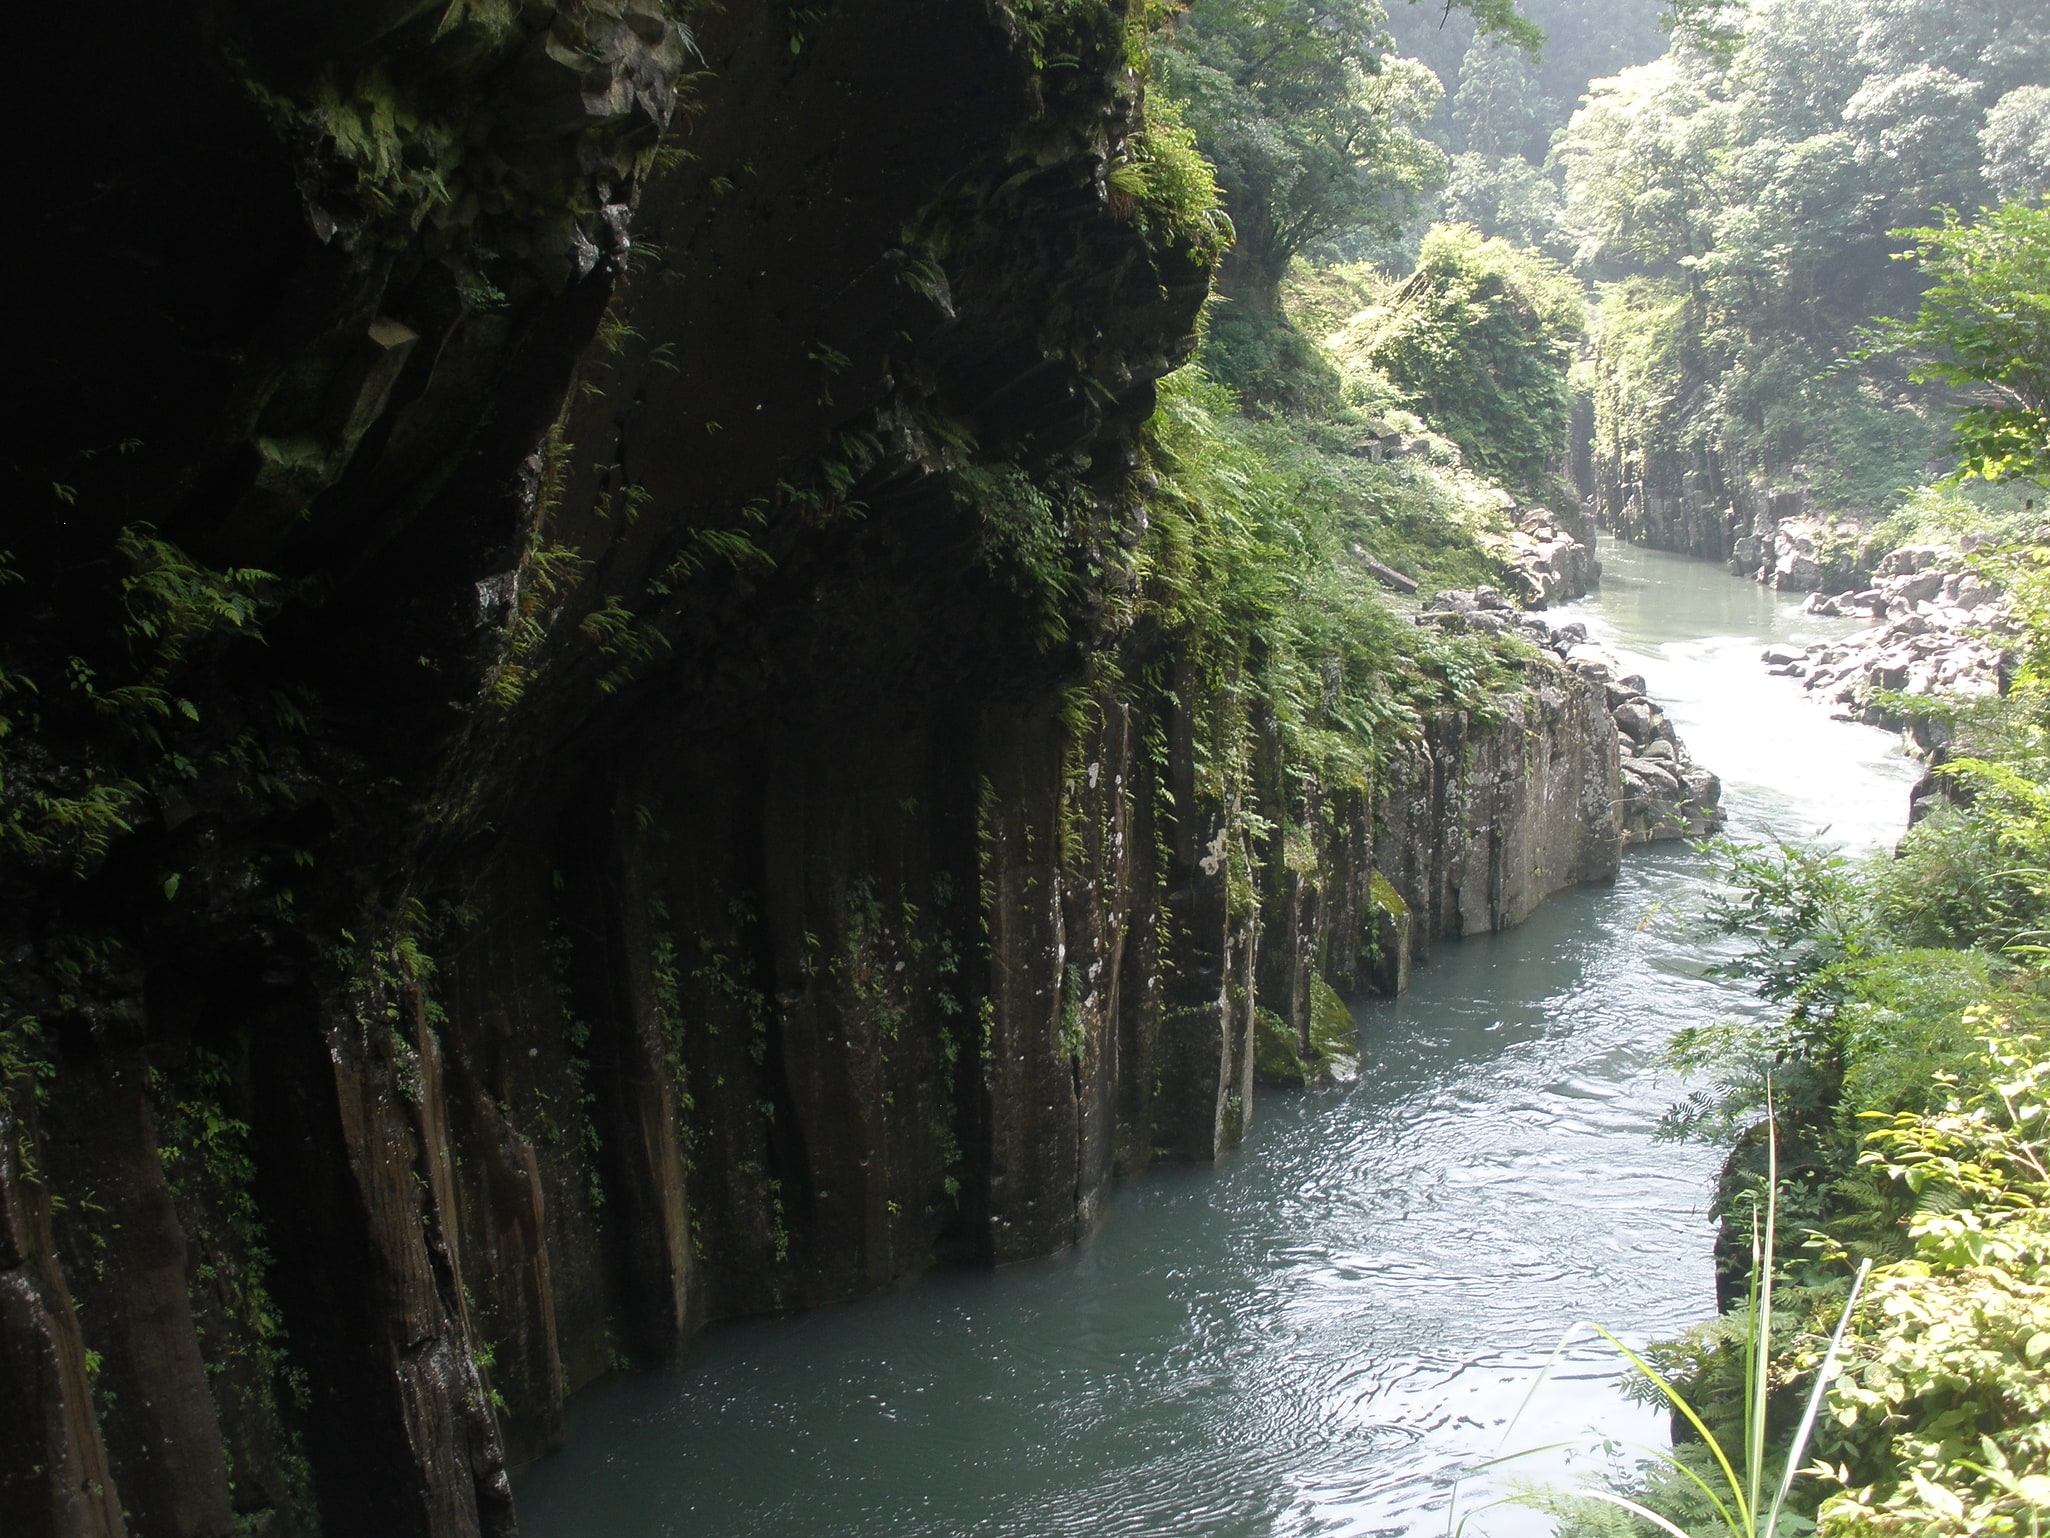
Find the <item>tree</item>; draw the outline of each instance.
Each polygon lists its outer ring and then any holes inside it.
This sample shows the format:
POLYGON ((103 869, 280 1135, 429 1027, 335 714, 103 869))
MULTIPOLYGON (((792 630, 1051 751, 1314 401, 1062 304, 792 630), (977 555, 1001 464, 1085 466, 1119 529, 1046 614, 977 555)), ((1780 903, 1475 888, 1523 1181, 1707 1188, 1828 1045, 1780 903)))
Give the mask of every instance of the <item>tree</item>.
MULTIPOLYGON (((1417 63, 1386 56, 1385 12, 1377 0, 1195 0, 1156 55, 1157 82, 1182 101, 1202 150, 1214 163, 1238 237, 1221 284, 1241 305, 1270 311, 1291 258, 1319 239, 1353 228, 1391 232, 1413 213, 1419 195, 1443 177, 1444 154, 1419 135, 1442 89, 1433 73, 1417 63)), ((1541 37, 1508 0, 1453 0, 1472 14, 1483 31, 1534 49, 1541 37)))
POLYGON ((2050 72, 2050 9, 2034 0, 1705 0, 1681 9, 1675 46, 1661 61, 1598 83, 1553 146, 1567 196, 1561 223, 1590 277, 1659 277, 1686 294, 1680 406, 1632 405, 1613 389, 1595 393, 1630 424, 1658 423, 1616 495, 1678 495, 1689 473, 1703 474, 1711 496, 1756 473, 1803 485, 1822 506, 1845 513, 1888 511, 1940 450, 1948 405, 1897 365, 1839 366, 1874 316, 1911 310, 1921 289, 1913 269, 1888 259, 1901 248, 1893 227, 1925 223, 1934 207, 1970 207, 1985 198, 1988 176, 2024 181, 2038 141, 2037 97, 2025 84, 2050 72), (1707 32, 1726 25, 1739 30, 1726 49, 1707 32))
POLYGON ((1555 241, 1562 208, 1558 186, 1527 160, 1518 155, 1492 156, 1472 152, 1454 156, 1442 201, 1443 221, 1465 224, 1524 246, 1550 248, 1555 241))
POLYGON ((1554 153, 1564 173, 1566 234, 1575 242, 1577 265, 1594 266, 1624 258, 1654 270, 1676 270, 1684 260, 1705 256, 1712 243, 1708 212, 1723 201, 1717 181, 1721 155, 1731 136, 1727 110, 1670 56, 1599 82, 1557 140, 1554 153))
POLYGON ((2050 197, 2036 202, 2009 202, 1970 225, 1947 209, 1943 225, 1896 232, 1915 243, 1907 255, 1918 261, 1930 284, 1913 319, 1886 322, 1878 332, 1887 345, 1915 355, 1913 377, 1924 382, 1941 382, 1966 391, 1972 399, 1953 424, 1953 448, 1958 460, 1957 477, 2050 479, 2050 197))
POLYGON ((1979 130, 1983 87, 1940 66, 1921 65, 1895 74, 1875 74, 1847 102, 1843 118, 1869 179, 1871 194, 1880 199, 1889 226, 1921 218, 1938 206, 1974 202, 1981 193, 1979 130))
POLYGON ((1566 441, 1570 412, 1568 371, 1586 324, 1581 289, 1563 268, 1533 252, 1460 226, 1437 226, 1425 237, 1418 269, 1399 292, 1364 347, 1367 358, 1407 394, 1413 407, 1460 446, 1472 464, 1489 475, 1518 485, 1535 486, 1566 441))
POLYGON ((1536 82, 1528 68, 1528 56, 1510 44, 1478 42, 1466 52, 1460 66, 1452 120, 1465 150, 1495 157, 1522 155, 1537 135, 1545 104, 1539 96, 1536 82))
POLYGON ((1989 111, 1979 139, 1986 159, 1985 174, 1998 197, 2012 199, 2050 192, 2050 86, 2030 85, 2009 92, 1989 111))

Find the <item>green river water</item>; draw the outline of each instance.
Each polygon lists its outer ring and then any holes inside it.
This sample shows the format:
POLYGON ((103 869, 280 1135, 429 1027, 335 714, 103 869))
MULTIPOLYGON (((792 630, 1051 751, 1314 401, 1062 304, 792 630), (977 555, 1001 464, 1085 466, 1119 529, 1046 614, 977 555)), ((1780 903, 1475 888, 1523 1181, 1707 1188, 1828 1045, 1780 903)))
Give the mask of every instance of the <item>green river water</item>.
MULTIPOLYGON (((710 1330, 674 1368, 608 1379, 572 1406, 568 1444, 517 1482, 523 1532, 534 1538, 894 1538, 1445 1533, 1452 1480, 1504 1448, 1505 1427, 1568 1324, 1590 1317, 1637 1341, 1674 1331, 1712 1311, 1706 1206, 1715 1152, 1654 1141, 1654 1123, 1682 1088, 1658 1064, 1669 1033, 1757 1008, 1741 989, 1705 975, 1715 951, 1676 916, 1699 904, 1701 865, 1684 847, 1632 852, 1616 885, 1563 893, 1513 933, 1443 946, 1404 999, 1355 1004, 1364 1061, 1356 1083, 1308 1093, 1262 1093, 1248 1144, 1218 1168, 1158 1170, 1118 1191, 1101 1234, 1069 1253, 998 1273, 947 1274, 843 1308, 710 1330)), ((1766 643, 1817 639, 1851 629, 1701 563, 1605 543, 1601 594, 1551 617, 1581 620, 1643 672, 1697 759, 1722 775, 1734 834, 1816 835, 1859 849, 1899 836, 1915 771, 1886 734, 1833 720, 1757 662, 1766 643)), ((1663 1419, 1619 1397, 1613 1358, 1586 1348, 1548 1381, 1508 1445, 1529 1447, 1579 1434, 1660 1441, 1663 1419)), ((1467 1529, 1504 1538, 1550 1530, 1536 1514, 1498 1507, 1467 1529)), ((1520 1466, 1529 1480, 1569 1483, 1600 1456, 1553 1454, 1520 1466)), ((1462 1508, 1486 1499, 1484 1481, 1467 1481, 1462 1508)))

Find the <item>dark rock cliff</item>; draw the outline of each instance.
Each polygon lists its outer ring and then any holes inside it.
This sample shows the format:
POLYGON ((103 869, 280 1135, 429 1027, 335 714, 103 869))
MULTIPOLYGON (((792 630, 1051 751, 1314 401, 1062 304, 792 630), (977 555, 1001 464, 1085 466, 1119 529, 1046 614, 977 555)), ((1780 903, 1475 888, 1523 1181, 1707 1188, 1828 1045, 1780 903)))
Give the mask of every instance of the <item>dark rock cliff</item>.
POLYGON ((272 6, 221 1, 123 14, 48 9, 34 57, 98 60, 104 101, 69 161, 36 165, 21 352, 38 387, 7 428, 14 522, 0 569, 0 955, 0 1528, 11 1534, 512 1534, 509 1470, 557 1441, 566 1397, 621 1362, 673 1356, 707 1318, 829 1301, 949 1259, 1001 1262, 1065 1245, 1097 1219, 1108 1182, 1157 1158, 1214 1158, 1243 1134, 1262 1005, 1307 1041, 1310 984, 1392 985, 1412 943, 1516 921, 1549 889, 1615 871, 1615 748, 1599 694, 1562 674, 1484 720, 1447 713, 1378 793, 1308 789, 1278 760, 1220 784, 1202 684, 1129 611, 1147 519, 1138 438, 1158 378, 1186 357, 1210 275, 1204 250, 1105 188, 1142 122, 1120 4, 677 8, 656 0, 272 6))

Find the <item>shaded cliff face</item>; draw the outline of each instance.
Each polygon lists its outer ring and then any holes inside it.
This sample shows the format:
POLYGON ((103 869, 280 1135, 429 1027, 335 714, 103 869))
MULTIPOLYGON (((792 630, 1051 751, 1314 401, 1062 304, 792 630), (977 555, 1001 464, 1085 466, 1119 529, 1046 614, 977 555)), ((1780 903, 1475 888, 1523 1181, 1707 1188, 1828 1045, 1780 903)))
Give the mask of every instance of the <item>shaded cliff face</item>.
POLYGON ((885 15, 780 5, 685 13, 644 0, 505 6, 161 9, 113 44, 60 17, 49 50, 103 49, 125 109, 94 120, 87 167, 52 176, 31 346, 45 381, 6 458, 25 521, 4 562, 0 919, 0 1528, 25 1534, 513 1533, 508 1469, 557 1440, 566 1396, 619 1363, 673 1355, 706 1318, 838 1298, 948 1258, 1000 1262, 1064 1245, 1097 1219, 1108 1182, 1156 1157, 1213 1158, 1244 1132, 1261 1002, 1305 1032, 1311 977, 1358 985, 1387 972, 1395 908, 1372 877, 1378 856, 1437 934, 1454 888, 1464 931, 1512 921, 1551 886, 1613 872, 1543 818, 1577 818, 1613 846, 1614 793, 1569 793, 1574 685, 1546 683, 1496 731, 1441 722, 1412 779, 1457 810, 1304 786, 1283 762, 1220 785, 1220 733, 1243 727, 1132 613, 1147 515, 1135 472, 1154 381, 1185 357, 1209 276, 1203 246, 1104 184, 1142 124, 1123 7, 966 5, 885 15), (1307 831, 1297 853, 1255 846, 1289 822, 1307 831))

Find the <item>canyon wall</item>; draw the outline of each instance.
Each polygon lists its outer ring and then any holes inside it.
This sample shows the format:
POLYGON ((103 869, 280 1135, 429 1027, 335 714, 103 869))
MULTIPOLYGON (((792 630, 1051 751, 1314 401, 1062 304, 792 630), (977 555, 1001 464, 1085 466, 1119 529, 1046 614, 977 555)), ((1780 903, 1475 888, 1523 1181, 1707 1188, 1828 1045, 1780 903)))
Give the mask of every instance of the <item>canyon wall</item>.
POLYGON ((106 100, 72 161, 37 165, 23 345, 42 387, 9 426, 9 488, 28 515, 0 565, 0 838, 0 1530, 25 1535, 513 1534, 509 1471, 559 1440, 567 1396, 618 1365, 671 1358, 705 1320, 838 1299, 936 1264, 1042 1255, 1097 1222, 1109 1183, 1157 1158, 1216 1158, 1246 1129, 1259 1008, 1308 1041, 1312 986, 1391 987, 1432 940, 1513 924, 1551 889, 1615 874, 1616 739, 1600 689, 1539 657, 1507 695, 1437 712, 1374 786, 1317 783, 1230 679, 1202 675, 1142 603, 1149 496, 1140 436, 1159 379, 1189 355, 1216 247, 1106 175, 1147 155, 1132 27, 1122 4, 679 8, 652 0, 154 8, 118 37, 53 9, 35 56, 103 58, 106 100))
POLYGON ((1760 475, 1731 479, 1711 465, 1682 470, 1667 462, 1647 469, 1633 461, 1628 469, 1604 458, 1597 462, 1595 488, 1588 501, 1596 524, 1631 543, 1717 562, 1736 574, 1783 591, 1836 593, 1869 586, 1876 557, 1858 520, 1827 516, 1813 511, 1803 490, 1775 485, 1760 475))

